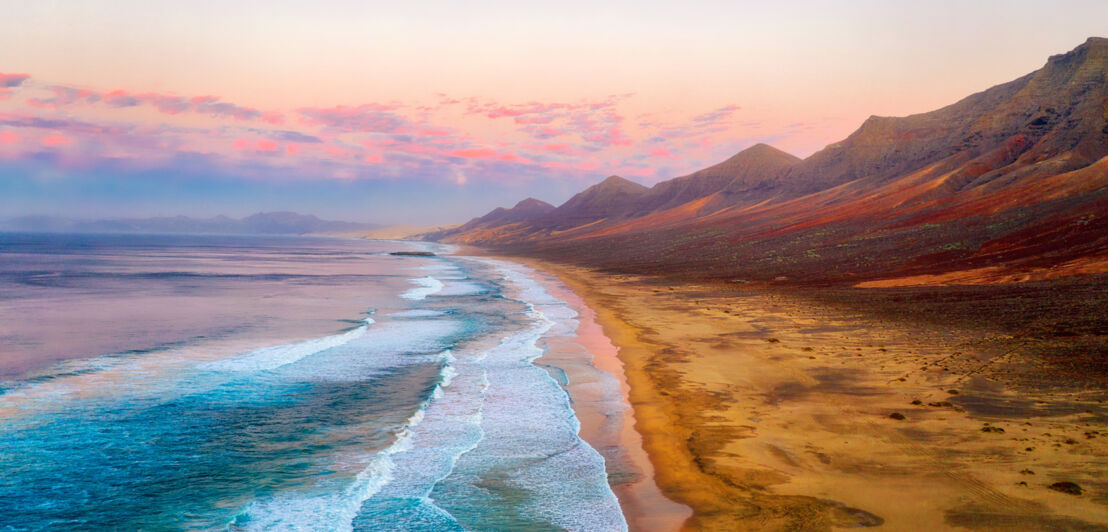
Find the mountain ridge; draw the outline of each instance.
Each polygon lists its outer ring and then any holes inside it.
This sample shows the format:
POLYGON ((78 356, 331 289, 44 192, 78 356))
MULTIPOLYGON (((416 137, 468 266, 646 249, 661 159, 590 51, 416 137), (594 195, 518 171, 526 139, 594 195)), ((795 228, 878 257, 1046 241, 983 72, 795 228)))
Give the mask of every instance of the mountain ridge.
POLYGON ((550 258, 618 271, 681 275, 709 279, 804 279, 814 282, 857 283, 991 267, 998 268, 994 279, 1108 270, 1108 185, 1108 38, 1091 38, 1069 52, 1051 56, 1039 70, 973 94, 933 111, 900 117, 870 116, 854 133, 800 161, 768 146, 756 146, 701 171, 660 183, 649 189, 610 178, 589 188, 552 211, 514 222, 510 227, 486 227, 483 232, 428 234, 425 238, 474 244, 505 253, 550 258), (765 164, 738 168, 735 158, 765 160, 765 164), (1066 236, 1044 241, 1027 231, 1066 236), (1077 229, 1056 233, 1049 225, 1066 224, 1077 229))

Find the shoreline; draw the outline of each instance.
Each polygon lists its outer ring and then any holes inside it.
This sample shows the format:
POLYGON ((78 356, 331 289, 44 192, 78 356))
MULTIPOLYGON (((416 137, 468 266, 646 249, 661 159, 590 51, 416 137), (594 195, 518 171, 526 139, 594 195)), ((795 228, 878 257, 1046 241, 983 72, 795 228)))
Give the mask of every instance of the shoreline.
POLYGON ((1108 466, 1108 439, 1096 437, 1108 427, 1104 394, 1021 389, 1011 382, 1030 368, 1009 353, 989 352, 987 335, 967 330, 906 323, 880 323, 865 316, 766 291, 751 291, 606 273, 529 258, 503 257, 556 277, 594 312, 595 322, 618 348, 638 433, 655 472, 655 480, 668 498, 691 507, 695 513, 682 527, 691 530, 822 530, 883 525, 900 530, 1086 529, 1108 524, 1107 485, 1094 473, 1108 466), (1085 496, 1066 495, 1048 487, 1054 482, 1076 482, 1086 490, 1085 496))
POLYGON ((579 437, 599 452, 605 459, 609 485, 619 501, 630 531, 658 532, 679 530, 692 514, 692 509, 667 498, 656 483, 654 466, 643 446, 642 436, 636 430, 635 411, 628 400, 629 387, 622 362, 617 355, 619 349, 605 334, 592 308, 557 276, 519 261, 512 261, 529 269, 528 275, 553 297, 563 301, 577 313, 578 327, 568 336, 543 336, 545 351, 535 364, 556 367, 565 374, 567 382, 563 387, 571 398, 571 405, 580 424, 579 437))

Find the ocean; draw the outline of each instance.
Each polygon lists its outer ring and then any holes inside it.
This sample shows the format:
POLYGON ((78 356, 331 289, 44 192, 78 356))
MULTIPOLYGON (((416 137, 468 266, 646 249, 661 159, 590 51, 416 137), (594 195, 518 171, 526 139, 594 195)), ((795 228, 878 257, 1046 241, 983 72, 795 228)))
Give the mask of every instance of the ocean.
POLYGON ((26 234, 0 233, 0 530, 157 529, 224 530, 626 530, 626 524, 600 454, 580 438, 564 372, 540 361, 547 336, 573 334, 576 312, 544 289, 524 266, 490 259, 452 256, 448 247, 424 243, 281 237, 26 234), (439 252, 435 257, 391 256, 389 251, 439 252))

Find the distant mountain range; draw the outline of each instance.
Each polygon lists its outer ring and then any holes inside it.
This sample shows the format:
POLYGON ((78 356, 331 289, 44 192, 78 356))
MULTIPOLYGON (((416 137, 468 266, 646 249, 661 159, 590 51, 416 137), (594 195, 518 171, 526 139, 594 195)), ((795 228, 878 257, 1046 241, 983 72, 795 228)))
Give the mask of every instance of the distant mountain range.
POLYGON ((80 220, 46 216, 29 216, 11 219, 0 223, 0 228, 13 231, 50 232, 144 233, 238 234, 294 235, 315 234, 338 234, 376 229, 383 226, 372 224, 322 220, 314 216, 288 212, 263 212, 239 219, 220 216, 212 218, 192 218, 183 216, 147 218, 128 218, 93 220, 80 220))
POLYGON ((854 134, 802 160, 764 144, 755 145, 717 165, 648 188, 613 175, 556 207, 530 198, 509 209, 499 209, 456 228, 422 235, 426 239, 478 245, 513 254, 546 257, 620 271, 679 275, 696 278, 765 281, 847 282, 872 286, 947 282, 994 283, 1108 271, 1108 38, 1091 38, 1071 52, 1050 57, 1042 69, 935 111, 904 117, 869 117, 854 134))

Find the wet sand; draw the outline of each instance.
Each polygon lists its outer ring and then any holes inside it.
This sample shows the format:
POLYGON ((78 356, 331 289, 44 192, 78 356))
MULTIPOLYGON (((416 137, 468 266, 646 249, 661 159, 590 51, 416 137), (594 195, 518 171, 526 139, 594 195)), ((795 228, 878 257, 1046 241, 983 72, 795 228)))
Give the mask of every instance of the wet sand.
MULTIPOLYGON (((1104 388, 1072 386, 1021 388, 1017 375, 1036 371, 1018 353, 996 351, 985 331, 907 323, 891 324, 777 293, 605 274, 568 266, 512 258, 556 275, 595 312, 595 321, 616 346, 624 370, 634 422, 664 494, 695 511, 683 527, 690 530, 814 530, 874 526, 894 530, 1108 530, 1108 412, 1104 388), (1080 496, 1057 490, 1070 481, 1082 489, 1080 496)), ((624 511, 633 519, 643 505, 627 504, 624 511)), ((582 338, 594 337, 583 319, 582 338)), ((579 410, 585 435, 589 414, 579 410)))
POLYGON ((545 338, 547 352, 535 363, 553 366, 565 372, 568 390, 576 416, 581 422, 580 436, 604 456, 610 484, 619 500, 630 529, 634 531, 658 532, 678 530, 693 512, 690 508, 666 498, 655 482, 653 466, 643 447, 642 437, 635 429, 635 413, 628 401, 629 388, 617 350, 596 321, 596 313, 553 275, 540 271, 535 271, 530 275, 552 295, 566 302, 578 315, 578 326, 573 336, 549 336, 545 338))

